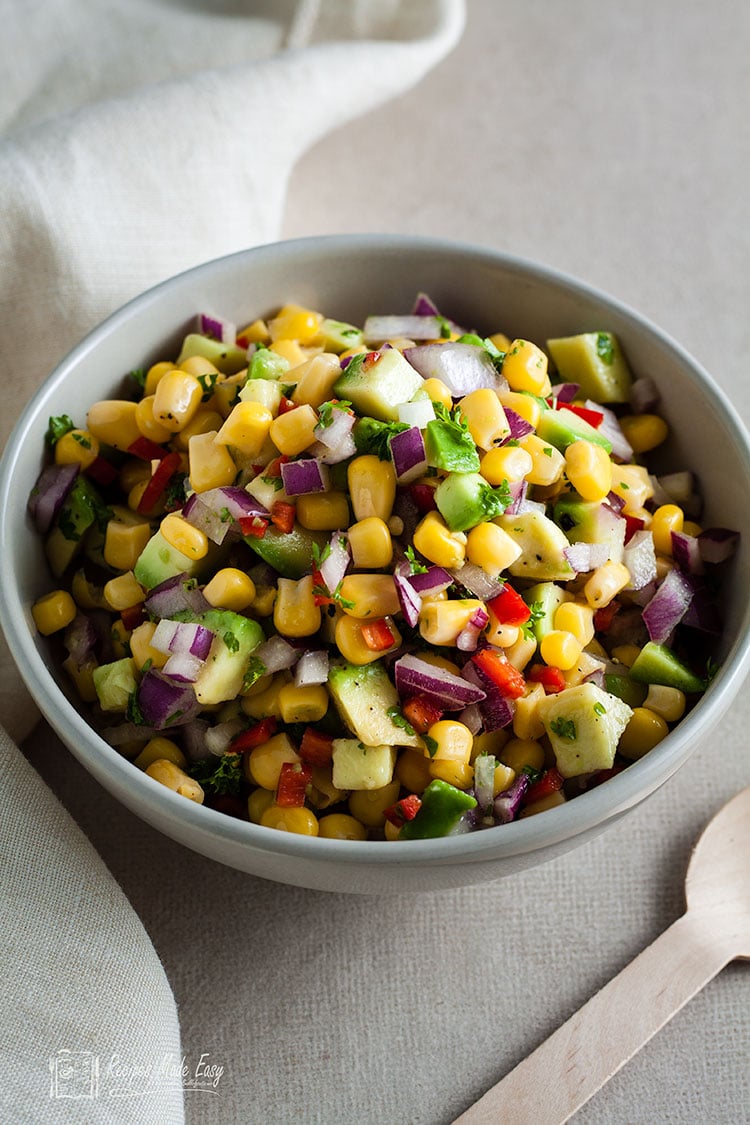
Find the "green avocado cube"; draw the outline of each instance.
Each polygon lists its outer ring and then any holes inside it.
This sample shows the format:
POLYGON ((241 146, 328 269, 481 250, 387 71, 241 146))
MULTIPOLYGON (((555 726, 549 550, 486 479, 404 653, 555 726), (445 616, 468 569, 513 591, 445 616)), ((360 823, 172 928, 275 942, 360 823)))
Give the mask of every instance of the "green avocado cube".
POLYGON ((504 510, 504 505, 484 477, 477 473, 463 473, 453 472, 443 479, 435 490, 434 498, 438 509, 450 531, 463 531, 473 527, 482 522, 493 518, 504 510))
POLYGON ((539 703, 538 712, 553 749, 558 770, 565 779, 612 767, 619 740, 632 715, 632 709, 623 701, 588 681, 547 697, 539 703))
POLYGON ((630 669, 630 678, 638 682, 649 684, 656 684, 673 687, 687 693, 699 693, 705 690, 706 684, 679 660, 675 653, 667 646, 649 641, 644 646, 630 669))
POLYGON ((609 332, 592 332, 547 340, 547 347, 562 380, 580 383, 582 396, 603 403, 627 403, 632 376, 616 336, 609 332))
POLYGON ((492 521, 505 530, 521 549, 521 555, 507 568, 512 576, 540 581, 564 581, 573 578, 575 573, 562 552, 571 545, 559 527, 550 518, 535 510, 513 515, 505 513, 492 521))
POLYGON ((382 745, 369 746, 356 739, 333 739, 332 748, 333 786, 341 790, 368 790, 379 789, 391 782, 396 759, 396 748, 389 745, 382 745))
POLYGON ((248 362, 246 349, 224 343, 200 334, 194 333, 185 337, 175 366, 179 366, 189 358, 199 356, 208 359, 222 374, 233 375, 247 367, 248 362))
POLYGON ((397 349, 390 348, 378 353, 368 353, 354 356, 334 385, 333 392, 337 398, 348 400, 359 414, 387 422, 398 422, 398 405, 410 401, 425 381, 397 349))
POLYGON ((544 441, 563 454, 567 446, 578 440, 584 439, 601 446, 610 454, 612 449, 610 441, 584 419, 565 408, 556 409, 549 408, 542 411, 536 430, 537 435, 544 441))
POLYGON ((395 688, 382 664, 377 661, 368 665, 358 666, 347 663, 333 665, 329 672, 328 687, 334 703, 342 719, 358 740, 367 746, 388 745, 422 749, 423 743, 416 733, 394 723, 392 715, 400 712, 400 702, 395 688))
POLYGON ((207 706, 235 699, 241 692, 251 653, 264 641, 264 634, 260 625, 254 620, 228 610, 213 609, 194 619, 215 634, 208 656, 194 684, 195 695, 200 704, 207 706))
POLYGON ((135 661, 131 656, 106 664, 100 665, 93 670, 93 681, 100 707, 103 711, 125 713, 127 709, 129 699, 137 689, 138 683, 135 661))

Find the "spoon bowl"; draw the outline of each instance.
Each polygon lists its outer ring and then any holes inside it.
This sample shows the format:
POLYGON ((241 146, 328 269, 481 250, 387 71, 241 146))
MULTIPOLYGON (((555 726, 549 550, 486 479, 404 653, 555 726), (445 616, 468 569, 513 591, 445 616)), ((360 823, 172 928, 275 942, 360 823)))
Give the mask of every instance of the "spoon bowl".
POLYGON ((716 814, 705 828, 693 850, 686 878, 686 897, 689 914, 695 918, 703 917, 710 929, 712 940, 718 942, 722 936, 730 950, 728 958, 750 959, 750 867, 748 861, 750 854, 750 786, 739 793, 716 814))

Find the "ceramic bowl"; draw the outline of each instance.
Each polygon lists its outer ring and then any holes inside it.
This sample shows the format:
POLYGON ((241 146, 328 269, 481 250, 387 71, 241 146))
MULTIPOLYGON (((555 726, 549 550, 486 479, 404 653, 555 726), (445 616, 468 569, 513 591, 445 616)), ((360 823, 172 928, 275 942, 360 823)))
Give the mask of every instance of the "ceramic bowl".
POLYGON ((672 436, 659 455, 659 469, 694 468, 713 525, 742 529, 750 483, 750 451, 743 427, 720 389, 689 355, 647 320, 596 289, 540 265, 473 246, 407 236, 347 235, 284 242, 248 250, 192 269, 148 291, 111 316, 64 359, 31 400, 15 428, 0 465, 0 537, 5 555, 0 596, 0 619, 23 678, 44 715, 73 754, 104 788, 142 819, 185 846, 230 866, 268 879, 316 889, 377 894, 437 889, 498 878, 543 862, 592 838, 651 795, 710 737, 741 684, 748 665, 750 550, 744 542, 727 570, 723 593, 725 628, 719 644, 720 671, 690 714, 649 754, 609 781, 564 805, 507 826, 450 838, 403 842, 355 842, 302 837, 243 822, 183 799, 143 774, 97 735, 73 700, 66 678, 51 658, 48 643, 35 632, 29 607, 51 584, 41 546, 26 511, 26 499, 41 467, 48 416, 63 413, 82 419, 94 400, 115 396, 129 371, 173 353, 200 310, 245 323, 291 300, 358 324, 371 312, 408 311, 417 291, 424 290, 455 320, 486 332, 499 330, 541 342, 551 337, 602 329, 617 333, 634 373, 651 375, 659 389, 672 436))

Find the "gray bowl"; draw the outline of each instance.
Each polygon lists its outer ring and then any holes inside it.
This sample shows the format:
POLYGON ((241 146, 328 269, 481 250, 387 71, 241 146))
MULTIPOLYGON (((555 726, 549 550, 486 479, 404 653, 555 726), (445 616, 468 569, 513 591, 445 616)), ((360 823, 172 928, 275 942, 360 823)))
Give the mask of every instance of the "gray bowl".
POLYGON ((26 512, 26 497, 40 470, 48 417, 63 412, 82 419, 93 401, 116 394, 126 373, 172 354, 200 310, 244 323, 291 300, 356 323, 372 312, 408 311, 417 290, 426 290, 452 318, 483 331, 503 331, 543 343, 548 337, 606 328, 617 333, 635 373, 651 375, 659 388, 672 435, 660 455, 661 467, 696 469, 712 524, 738 529, 745 527, 746 497, 750 488, 750 446, 739 418, 719 388, 689 355, 647 320, 595 289, 539 265, 481 248, 438 240, 384 235, 346 235, 284 242, 238 253, 185 272, 136 298, 98 327, 58 366, 30 402, 14 430, 0 464, 0 537, 5 555, 0 598, 0 620, 22 676, 46 718, 77 759, 101 785, 144 821, 191 849, 237 869, 280 882, 317 889, 369 893, 432 890, 498 878, 543 862, 592 838, 659 788, 713 732, 741 685, 748 665, 750 550, 744 542, 729 568, 723 593, 726 627, 717 653, 722 668, 690 715, 652 752, 603 785, 543 814, 504 827, 450 838, 404 842, 351 842, 293 835, 242 822, 179 797, 138 770, 99 737, 76 706, 64 674, 53 664, 47 642, 35 633, 29 606, 52 585, 40 544, 26 512))

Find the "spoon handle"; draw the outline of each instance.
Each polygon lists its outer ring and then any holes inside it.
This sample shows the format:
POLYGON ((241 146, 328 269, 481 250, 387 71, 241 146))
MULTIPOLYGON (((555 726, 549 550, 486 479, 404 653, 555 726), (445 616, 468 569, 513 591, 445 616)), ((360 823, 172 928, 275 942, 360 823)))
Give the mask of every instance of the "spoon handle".
POLYGON ((454 1122, 460 1125, 562 1125, 636 1053, 648 1040, 731 960, 734 954, 712 934, 709 924, 700 916, 694 919, 688 911, 672 925, 531 1054, 454 1122))

